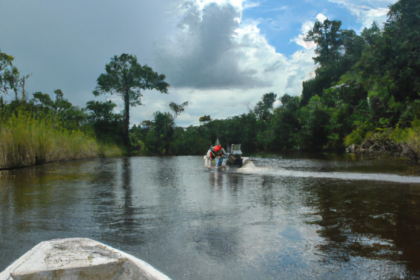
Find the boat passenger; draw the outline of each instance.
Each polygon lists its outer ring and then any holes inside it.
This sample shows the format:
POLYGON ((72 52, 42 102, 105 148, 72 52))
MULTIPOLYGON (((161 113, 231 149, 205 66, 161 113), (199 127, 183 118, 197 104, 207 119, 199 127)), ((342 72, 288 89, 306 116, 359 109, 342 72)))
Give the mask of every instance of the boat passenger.
POLYGON ((210 152, 210 158, 212 159, 216 159, 216 166, 221 166, 223 161, 223 156, 226 156, 227 154, 223 147, 221 145, 217 145, 213 147, 210 152))

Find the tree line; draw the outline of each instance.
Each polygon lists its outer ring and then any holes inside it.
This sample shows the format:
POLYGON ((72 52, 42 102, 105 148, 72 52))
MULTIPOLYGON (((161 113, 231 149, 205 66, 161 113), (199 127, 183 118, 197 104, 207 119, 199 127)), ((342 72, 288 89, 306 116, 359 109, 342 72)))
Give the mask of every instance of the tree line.
POLYGON ((338 20, 316 21, 313 27, 306 35, 305 40, 316 42, 314 62, 316 66, 315 78, 303 82, 302 95, 296 96, 284 93, 280 96, 272 92, 264 94, 255 107, 240 115, 221 120, 212 120, 211 116, 205 114, 199 118, 200 125, 184 128, 175 126, 175 119, 189 106, 187 101, 181 104, 169 103, 168 112, 155 112, 152 118, 130 127, 130 108, 141 104, 142 90, 149 89, 168 94, 169 84, 165 82, 165 75, 154 72, 148 65, 140 66, 135 56, 126 54, 113 57, 105 67, 105 73, 99 76, 93 95, 116 94, 122 98, 124 105, 122 113, 115 113, 116 104, 111 101, 89 101, 84 109, 74 106, 65 98, 61 90, 55 90, 55 101, 47 94, 39 92, 33 94, 33 99, 29 99, 24 87, 28 75, 21 75, 17 68, 12 65, 13 57, 0 52, 0 84, 2 93, 15 92, 15 100, 6 105, 0 95, 0 117, 5 118, 20 107, 37 114, 41 112, 56 116, 66 128, 80 130, 92 135, 103 143, 114 143, 125 148, 127 154, 162 154, 177 155, 202 154, 218 139, 222 144, 241 143, 244 152, 295 150, 342 150, 350 144, 360 144, 365 139, 374 135, 381 135, 395 141, 420 141, 417 131, 420 126, 420 2, 413 0, 401 0, 390 6, 387 22, 380 26, 375 22, 359 34, 352 30, 342 29, 342 23, 338 20), (281 106, 273 108, 277 98, 281 101, 281 106))

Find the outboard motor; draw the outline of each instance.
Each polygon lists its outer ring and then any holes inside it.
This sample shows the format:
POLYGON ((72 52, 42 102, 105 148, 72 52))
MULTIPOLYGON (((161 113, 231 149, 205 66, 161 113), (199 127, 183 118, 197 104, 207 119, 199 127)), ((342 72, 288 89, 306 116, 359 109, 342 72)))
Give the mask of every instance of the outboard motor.
POLYGON ((231 147, 231 153, 230 153, 226 162, 226 165, 231 166, 242 167, 243 163, 243 160, 241 156, 242 155, 241 148, 241 144, 232 144, 231 147))

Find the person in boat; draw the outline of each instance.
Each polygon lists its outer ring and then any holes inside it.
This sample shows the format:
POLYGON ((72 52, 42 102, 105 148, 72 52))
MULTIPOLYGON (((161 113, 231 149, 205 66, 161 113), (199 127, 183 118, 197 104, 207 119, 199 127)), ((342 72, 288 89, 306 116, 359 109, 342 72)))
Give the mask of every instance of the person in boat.
POLYGON ((210 149, 209 155, 211 159, 216 159, 216 166, 221 166, 223 161, 223 157, 227 155, 226 151, 224 149, 221 145, 217 145, 210 149))

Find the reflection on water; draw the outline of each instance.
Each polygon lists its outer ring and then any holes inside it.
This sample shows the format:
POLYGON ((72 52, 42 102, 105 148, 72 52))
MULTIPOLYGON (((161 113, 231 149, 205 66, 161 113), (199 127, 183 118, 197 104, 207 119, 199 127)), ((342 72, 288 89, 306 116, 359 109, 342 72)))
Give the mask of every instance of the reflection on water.
POLYGON ((202 157, 148 157, 89 160, 50 164, 23 169, 0 172, 0 271, 40 241, 56 238, 75 237, 86 237, 101 241, 145 260, 174 279, 369 279, 373 278, 396 279, 420 278, 420 184, 414 183, 419 178, 411 176, 413 168, 394 162, 378 162, 369 158, 350 158, 338 155, 330 156, 293 157, 289 155, 281 158, 259 160, 249 173, 209 172, 203 168, 202 157), (358 174, 364 174, 363 180, 352 180, 358 174), (402 183, 397 182, 395 174, 403 176, 402 183), (377 178, 394 178, 395 180, 381 180, 377 178))
POLYGON ((355 184, 343 184, 343 182, 331 182, 327 184, 323 182, 309 188, 304 188, 313 195, 308 196, 308 205, 315 210, 311 215, 319 215, 318 220, 311 220, 311 224, 319 225, 318 234, 325 238, 324 242, 317 245, 318 250, 324 255, 326 261, 348 262, 355 257, 362 257, 371 259, 404 263, 410 271, 417 272, 420 267, 420 186, 398 186, 382 184, 373 184, 366 186, 359 186, 355 184))

